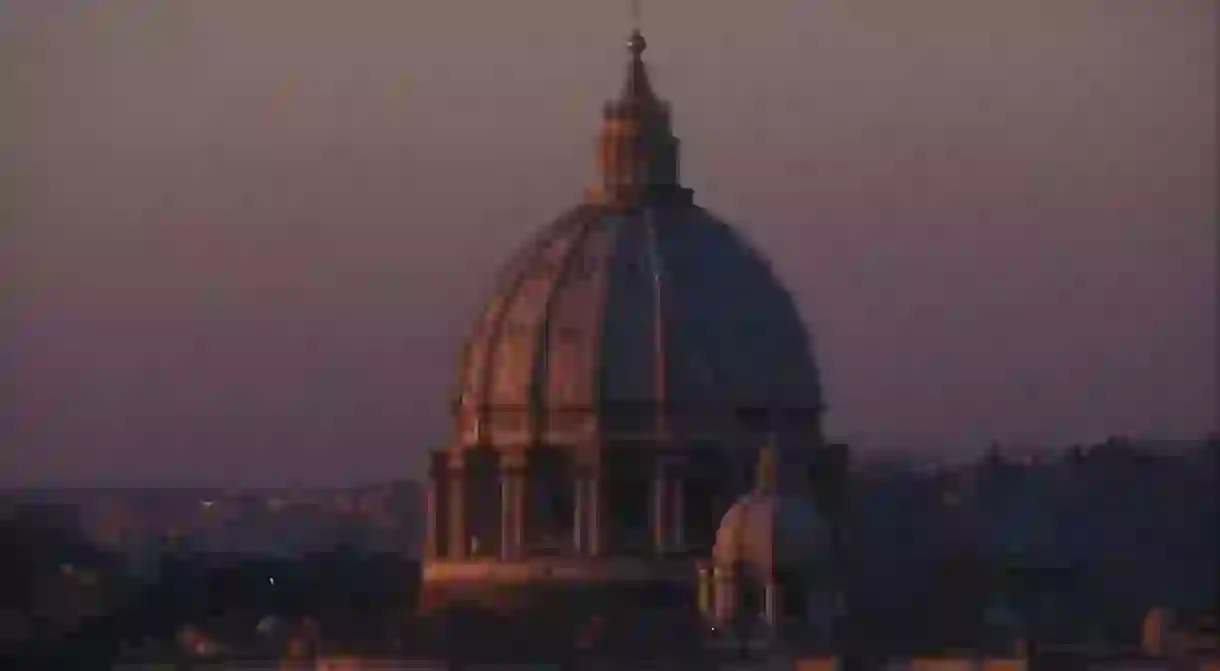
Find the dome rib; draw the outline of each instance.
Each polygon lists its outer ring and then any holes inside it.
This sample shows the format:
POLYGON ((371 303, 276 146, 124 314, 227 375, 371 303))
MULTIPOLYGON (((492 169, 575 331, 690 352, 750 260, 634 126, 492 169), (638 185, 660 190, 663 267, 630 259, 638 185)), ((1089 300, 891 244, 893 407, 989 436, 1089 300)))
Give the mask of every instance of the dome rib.
MULTIPOLYGON (((498 345, 506 335, 504 329, 507 318, 519 298, 519 294, 526 280, 545 254, 570 227, 587 218, 582 216, 588 206, 580 205, 565 213, 539 231, 519 252, 501 273, 501 285, 500 304, 496 307, 494 316, 485 314, 486 328, 482 334, 477 334, 468 344, 468 348, 472 348, 477 344, 482 346, 479 391, 474 410, 477 423, 476 441, 482 442, 492 418, 491 414, 495 401, 496 377, 498 370, 496 352, 498 345)), ((470 372, 467 368, 464 375, 469 376, 470 372)))
POLYGON ((667 399, 667 385, 665 347, 666 326, 665 321, 665 287, 662 277, 664 271, 658 244, 657 224, 651 208, 647 208, 643 213, 647 244, 647 251, 653 282, 653 337, 655 376, 654 374, 655 397, 658 401, 657 408, 657 430, 662 435, 667 434, 665 399, 667 399))
MULTIPOLYGON (((614 283, 612 279, 615 271, 614 263, 620 245, 623 229, 621 225, 606 226, 609 240, 604 247, 602 282, 597 293, 596 322, 593 338, 594 343, 592 367, 594 372, 591 382, 590 405, 597 415, 596 421, 600 424, 604 422, 601 409, 605 407, 607 379, 607 368, 605 358, 607 347, 606 341, 608 308, 614 283)), ((621 217, 621 214, 603 214, 607 217, 621 217)))
POLYGON ((763 257, 729 225, 699 207, 654 204, 626 210, 597 203, 572 207, 546 227, 501 275, 501 289, 492 297, 468 339, 457 419, 463 443, 584 445, 602 442, 678 439, 741 431, 752 435, 778 425, 819 432, 820 393, 816 367, 797 307, 763 257))
POLYGON ((581 228, 573 242, 562 259, 559 270, 553 279, 542 308, 542 322, 536 330, 532 363, 533 370, 529 384, 528 398, 533 422, 538 422, 549 408, 546 397, 552 373, 549 342, 551 342, 555 303, 559 295, 567 289, 576 260, 580 258, 592 233, 596 228, 597 221, 595 217, 583 216, 587 206, 581 206, 578 212, 573 212, 574 219, 581 228))
POLYGON ((497 326, 509 303, 507 294, 515 291, 523 273, 547 238, 556 235, 553 226, 546 226, 536 231, 525 244, 521 245, 497 271, 494 286, 500 301, 499 305, 493 310, 494 301, 484 304, 476 319, 474 327, 462 345, 458 365, 460 379, 456 396, 453 401, 453 410, 458 413, 463 406, 472 408, 476 416, 482 419, 482 410, 487 404, 488 387, 490 380, 487 363, 498 332, 497 326), (469 398, 469 380, 475 376, 474 366, 477 361, 481 367, 478 372, 480 393, 477 398, 469 398), (504 291, 504 287, 510 287, 509 292, 504 291), (488 314, 494 311, 495 315, 488 314))
POLYGON ((489 333, 484 336, 481 377, 481 393, 475 410, 477 419, 475 434, 475 441, 481 443, 492 420, 490 415, 493 402, 496 371, 496 355, 497 345, 504 336, 503 327, 517 294, 524 282, 532 265, 546 248, 547 244, 540 244, 534 247, 530 256, 531 262, 523 264, 517 270, 511 281, 510 289, 506 292, 490 325, 489 333))
POLYGON ((475 322, 462 351, 454 413, 459 435, 455 450, 472 443, 521 447, 520 443, 575 446, 678 439, 706 443, 780 426, 820 439, 821 386, 811 346, 798 308, 763 255, 729 225, 697 205, 678 179, 678 140, 671 130, 669 107, 653 92, 641 55, 646 43, 637 30, 628 44, 631 55, 624 95, 605 106, 598 146, 599 179, 585 203, 569 209, 533 235, 500 271, 496 290, 475 322))

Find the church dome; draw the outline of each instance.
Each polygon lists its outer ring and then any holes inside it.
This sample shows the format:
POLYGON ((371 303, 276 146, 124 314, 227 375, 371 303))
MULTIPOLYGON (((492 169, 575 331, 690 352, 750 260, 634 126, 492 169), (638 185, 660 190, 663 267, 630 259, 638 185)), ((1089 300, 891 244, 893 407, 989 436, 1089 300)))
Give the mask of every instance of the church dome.
POLYGON ((540 231, 502 271, 497 288, 476 319, 462 350, 454 407, 460 444, 564 445, 677 433, 687 439, 796 426, 817 430, 823 399, 805 328, 794 303, 764 259, 732 227, 693 203, 689 191, 678 185, 677 140, 669 130, 669 107, 655 97, 640 56, 645 44, 637 32, 629 43, 632 55, 622 96, 606 105, 600 146, 600 179, 586 202, 568 210, 540 231))
POLYGON ((724 568, 743 568, 759 577, 766 577, 784 571, 808 572, 827 562, 832 555, 832 536, 830 527, 813 502, 786 486, 776 486, 793 477, 791 473, 777 474, 770 448, 765 448, 760 456, 759 483, 754 490, 736 502, 723 517, 713 546, 713 563, 724 568))
POLYGON ((827 559, 831 552, 831 537, 829 527, 815 506, 802 498, 772 494, 751 493, 734 504, 724 516, 717 532, 713 553, 714 564, 726 567, 745 566, 761 575, 768 575, 777 570, 792 569, 807 569, 827 559))

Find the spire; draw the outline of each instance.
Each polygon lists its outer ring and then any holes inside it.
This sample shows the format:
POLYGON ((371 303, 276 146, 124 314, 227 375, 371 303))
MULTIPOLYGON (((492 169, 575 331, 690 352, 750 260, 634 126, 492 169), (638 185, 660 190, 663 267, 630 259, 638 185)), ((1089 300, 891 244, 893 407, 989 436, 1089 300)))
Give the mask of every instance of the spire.
POLYGON ((627 46, 630 57, 628 64, 628 70, 623 91, 620 97, 620 102, 624 103, 633 102, 642 105, 650 103, 657 104, 657 99, 649 82, 646 69, 642 60, 642 53, 648 47, 640 29, 640 0, 631 0, 632 32, 627 42, 627 46))
MULTIPOLYGON (((648 45, 637 26, 626 42, 629 56, 625 81, 619 97, 606 103, 603 109, 603 127, 599 141, 598 163, 599 173, 598 183, 590 192, 590 198, 596 202, 627 207, 662 198, 689 202, 691 192, 680 187, 678 180, 678 140, 671 132, 669 106, 658 98, 652 87, 642 55, 648 45)), ((638 5, 633 5, 635 21, 638 27, 638 5)))
POLYGON ((642 59, 642 54, 647 47, 647 43, 640 31, 635 29, 626 43, 630 56, 626 78, 619 102, 622 106, 636 105, 642 110, 647 106, 659 107, 661 104, 651 86, 645 65, 642 59))

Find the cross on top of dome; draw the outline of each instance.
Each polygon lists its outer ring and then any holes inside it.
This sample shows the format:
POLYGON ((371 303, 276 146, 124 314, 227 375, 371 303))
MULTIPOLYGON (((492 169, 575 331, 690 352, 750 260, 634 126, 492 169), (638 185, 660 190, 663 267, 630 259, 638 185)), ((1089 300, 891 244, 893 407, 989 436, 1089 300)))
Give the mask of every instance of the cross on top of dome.
POLYGON ((639 30, 635 29, 632 33, 627 42, 628 49, 634 60, 640 60, 643 52, 647 47, 646 41, 639 30))
POLYGON ((633 111, 637 117, 659 107, 659 101, 651 86, 646 67, 642 59, 642 54, 648 44, 638 29, 633 31, 627 42, 628 50, 630 54, 627 75, 624 86, 619 102, 622 109, 633 111))

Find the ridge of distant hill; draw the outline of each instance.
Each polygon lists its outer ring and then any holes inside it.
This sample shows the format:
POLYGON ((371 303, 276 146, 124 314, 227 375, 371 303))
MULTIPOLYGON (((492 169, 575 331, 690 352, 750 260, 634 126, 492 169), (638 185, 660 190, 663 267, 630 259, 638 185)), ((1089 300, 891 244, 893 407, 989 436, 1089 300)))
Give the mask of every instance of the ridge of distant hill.
POLYGON ((56 517, 71 515, 86 534, 101 544, 146 552, 174 539, 184 539, 201 549, 223 552, 264 552, 278 549, 283 551, 345 543, 414 553, 422 525, 422 498, 419 484, 411 481, 395 481, 368 485, 337 487, 290 487, 247 489, 211 487, 123 487, 27 488, 0 493, 10 503, 60 510, 56 517))

